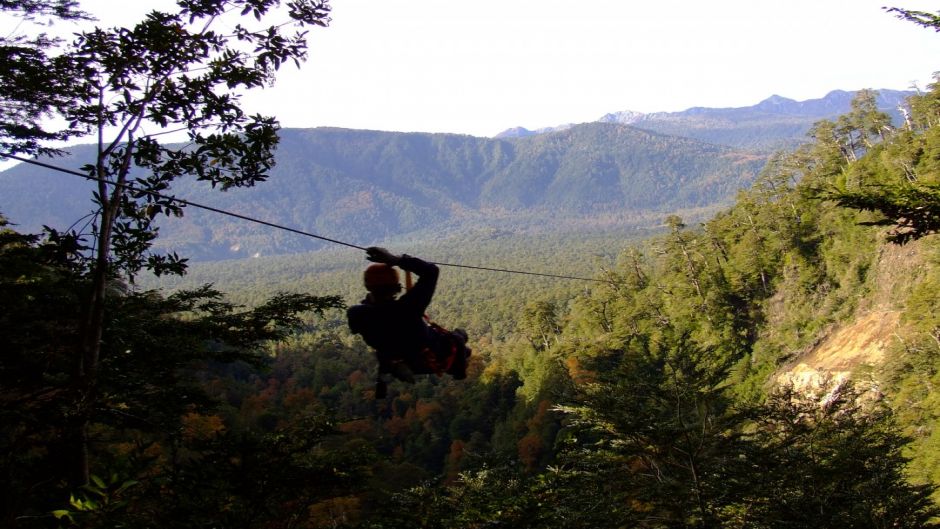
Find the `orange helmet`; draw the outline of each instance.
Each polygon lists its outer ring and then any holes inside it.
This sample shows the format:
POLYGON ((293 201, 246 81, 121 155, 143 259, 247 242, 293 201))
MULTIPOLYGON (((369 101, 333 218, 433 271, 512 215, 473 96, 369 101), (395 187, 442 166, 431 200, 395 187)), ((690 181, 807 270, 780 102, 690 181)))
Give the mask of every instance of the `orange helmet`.
POLYGON ((397 270, 392 266, 382 263, 378 263, 368 266, 363 275, 364 282, 366 289, 371 291, 377 288, 396 286, 399 285, 399 278, 397 270))

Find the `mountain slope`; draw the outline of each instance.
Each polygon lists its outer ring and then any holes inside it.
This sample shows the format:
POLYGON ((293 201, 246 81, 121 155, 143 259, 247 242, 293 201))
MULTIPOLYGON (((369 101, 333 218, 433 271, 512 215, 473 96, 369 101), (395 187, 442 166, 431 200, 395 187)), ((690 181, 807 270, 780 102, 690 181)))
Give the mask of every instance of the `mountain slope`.
MULTIPOLYGON (((619 124, 593 123, 531 138, 491 139, 449 134, 397 133, 326 128, 284 130, 270 180, 255 187, 219 193, 196 181, 182 182, 173 190, 182 198, 287 226, 361 244, 426 230, 460 228, 470 225, 525 229, 560 229, 567 221, 591 222, 603 217, 605 225, 626 225, 649 213, 704 207, 730 199, 737 190, 748 185, 764 162, 763 157, 686 139, 670 137, 619 124)), ((190 208, 184 218, 164 222, 159 244, 196 258, 216 258, 303 251, 321 246, 316 241, 190 208)), ((90 185, 74 177, 22 164, 0 174, 0 212, 29 232, 46 223, 62 230, 90 211, 90 185)), ((73 169, 89 162, 94 152, 87 146, 73 148, 71 155, 53 162, 73 169)))
POLYGON ((511 164, 488 182, 483 194, 484 203, 511 208, 526 207, 542 207, 570 213, 589 214, 623 209, 676 209, 707 204, 719 197, 728 196, 749 182, 762 159, 749 154, 686 139, 654 134, 634 128, 600 123, 593 123, 522 140, 512 140, 518 154, 511 164))

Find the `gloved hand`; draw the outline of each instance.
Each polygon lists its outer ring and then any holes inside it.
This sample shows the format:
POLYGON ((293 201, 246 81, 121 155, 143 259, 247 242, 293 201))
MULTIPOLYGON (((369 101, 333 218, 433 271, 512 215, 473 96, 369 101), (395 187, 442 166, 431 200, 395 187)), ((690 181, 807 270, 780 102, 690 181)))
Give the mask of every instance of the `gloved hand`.
POLYGON ((401 260, 401 256, 394 255, 384 248, 378 247, 370 247, 366 249, 367 254, 367 258, 369 261, 388 264, 394 266, 401 260))

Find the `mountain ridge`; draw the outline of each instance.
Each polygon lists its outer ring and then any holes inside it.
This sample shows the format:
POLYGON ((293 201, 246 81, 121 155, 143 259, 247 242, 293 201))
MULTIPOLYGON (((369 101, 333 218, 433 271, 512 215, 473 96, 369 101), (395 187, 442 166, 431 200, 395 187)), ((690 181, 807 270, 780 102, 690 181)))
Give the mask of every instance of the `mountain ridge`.
MULTIPOLYGON (((758 149, 765 151, 791 148, 805 140, 805 135, 814 123, 823 119, 831 119, 849 111, 852 99, 858 91, 832 90, 823 97, 799 101, 774 94, 754 105, 742 107, 691 107, 683 111, 643 113, 629 110, 608 113, 598 118, 596 122, 619 123, 666 134, 693 138, 706 142, 739 148, 758 149)), ((897 106, 915 92, 883 89, 877 91, 877 100, 879 109, 890 114, 897 124, 903 119, 897 106)), ((520 127, 515 127, 497 134, 496 138, 510 138, 527 137, 559 130, 554 127, 547 127, 533 131, 520 127)), ((565 129, 571 125, 560 125, 565 129)))
MULTIPOLYGON (((630 227, 675 210, 708 207, 728 200, 755 177, 765 158, 748 152, 610 123, 592 123, 532 138, 495 139, 453 134, 401 133, 330 128, 282 130, 277 162, 268 181, 255 187, 220 193, 195 180, 182 180, 173 189, 183 199, 338 239, 368 243, 424 231, 460 229, 469 226, 525 231, 564 229, 571 226, 630 227)), ((189 208, 183 218, 161 222, 160 248, 196 258, 211 259, 300 252, 318 248, 322 244, 189 208)), ((45 224, 64 230, 91 210, 91 185, 74 176, 54 175, 33 167, 21 165, 0 173, 0 212, 30 232, 45 224)), ((91 146, 71 148, 72 154, 53 163, 70 168, 80 167, 95 155, 91 146)))
MULTIPOLYGON (((459 231, 468 227, 532 233, 559 230, 646 228, 659 224, 665 214, 677 212, 692 218, 729 202, 738 190, 747 187, 761 169, 771 147, 782 148, 802 142, 812 122, 837 116, 849 108, 854 92, 836 90, 819 100, 796 101, 775 94, 750 107, 716 109, 697 106, 680 113, 643 114, 627 111, 607 114, 600 120, 526 135, 521 128, 515 136, 488 138, 449 133, 391 132, 330 127, 283 130, 270 180, 256 187, 219 193, 193 180, 182 180, 173 189, 182 198, 298 229, 364 244, 395 238, 459 231)), ((190 209, 182 219, 162 220, 158 250, 178 252, 199 260, 303 252, 321 247, 322 243, 190 209)), ((90 183, 20 165, 0 173, 0 212, 25 230, 35 232, 47 224, 59 230, 80 229, 92 208, 90 183)), ((74 146, 71 155, 53 162, 75 170, 95 158, 92 146, 74 146)), ((894 106, 907 92, 881 91, 878 100, 882 108, 894 106)))

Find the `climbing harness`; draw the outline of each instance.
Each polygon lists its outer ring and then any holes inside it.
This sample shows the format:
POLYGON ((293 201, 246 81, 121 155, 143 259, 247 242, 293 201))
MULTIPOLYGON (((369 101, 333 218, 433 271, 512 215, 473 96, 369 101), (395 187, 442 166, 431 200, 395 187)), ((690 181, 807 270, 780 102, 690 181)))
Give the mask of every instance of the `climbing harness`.
MULTIPOLYGON (((449 352, 446 357, 442 361, 432 347, 426 345, 421 352, 421 356, 430 372, 440 377, 451 369, 456 361, 458 354, 462 348, 456 343, 457 338, 453 332, 438 324, 432 321, 428 315, 424 313, 423 318, 427 324, 431 332, 436 334, 436 340, 445 340, 449 347, 449 352)), ((405 290, 408 291, 413 287, 413 279, 411 271, 405 271, 405 290)), ((421 371, 414 371, 417 373, 421 371)))

